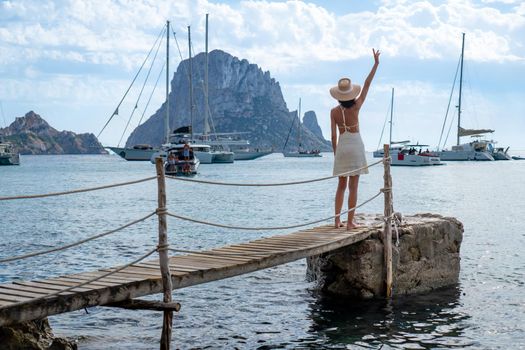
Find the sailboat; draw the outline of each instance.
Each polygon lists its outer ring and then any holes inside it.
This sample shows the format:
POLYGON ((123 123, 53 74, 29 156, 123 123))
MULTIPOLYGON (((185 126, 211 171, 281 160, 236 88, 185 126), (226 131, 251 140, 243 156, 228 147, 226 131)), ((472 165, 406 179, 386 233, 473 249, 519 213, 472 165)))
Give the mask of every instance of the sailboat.
POLYGON ((461 127, 461 117, 462 89, 463 73, 464 55, 465 33, 462 33, 462 45, 460 61, 459 93, 457 109, 458 107, 457 144, 449 150, 443 150, 437 152, 442 161, 465 161, 469 160, 482 161, 493 161, 494 157, 490 153, 488 149, 490 142, 481 139, 481 135, 494 132, 494 130, 486 129, 465 129, 461 127), (476 139, 467 143, 460 144, 460 137, 471 136, 476 139))
POLYGON ((299 123, 298 130, 298 151, 291 151, 287 152, 285 151, 288 140, 296 118, 293 118, 289 133, 282 152, 284 157, 321 157, 320 151, 314 150, 316 151, 306 151, 302 149, 301 136, 301 99, 299 99, 298 116, 299 123))
MULTIPOLYGON (((393 115, 394 93, 394 87, 392 90, 390 108, 389 135, 389 139, 390 153, 403 150, 403 146, 411 142, 409 140, 399 141, 392 141, 392 125, 393 115)), ((387 122, 386 117, 381 134, 377 150, 373 152, 373 158, 384 158, 384 152, 383 148, 379 148, 383 137, 384 128, 387 122)))
MULTIPOLYGON (((166 159, 167 155, 167 150, 186 144, 190 146, 195 157, 199 159, 199 163, 205 164, 220 163, 234 163, 234 152, 219 150, 214 150, 210 144, 205 140, 198 140, 193 131, 193 111, 194 107, 193 94, 193 85, 192 58, 191 29, 188 25, 188 37, 189 57, 188 61, 189 69, 189 93, 190 115, 190 125, 181 127, 176 130, 167 136, 168 142, 162 145, 161 149, 153 154, 151 158, 152 164, 155 157, 162 157, 166 159)), ((207 106, 207 80, 205 83, 205 97, 207 106)), ((204 129, 206 130, 207 119, 205 114, 205 125, 204 129)), ((206 40, 206 58, 207 56, 207 38, 206 40)), ((207 15, 206 22, 208 17, 207 15)))
MULTIPOLYGON (((392 142, 392 125, 393 115, 394 93, 394 88, 392 88, 390 111, 390 136, 389 143, 392 147, 390 148, 391 160, 391 166, 421 166, 442 165, 440 158, 428 150, 429 145, 409 144, 409 141, 396 142, 392 142), (426 150, 422 149, 426 148, 426 150)), ((383 157, 383 152, 379 153, 379 149, 374 152, 374 157, 378 157, 380 153, 383 157)))

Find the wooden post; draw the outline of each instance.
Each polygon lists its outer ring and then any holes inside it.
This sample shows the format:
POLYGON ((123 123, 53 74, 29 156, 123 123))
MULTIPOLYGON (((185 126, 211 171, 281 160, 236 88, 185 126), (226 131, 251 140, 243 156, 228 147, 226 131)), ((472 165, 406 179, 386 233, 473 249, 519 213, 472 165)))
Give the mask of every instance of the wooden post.
MULTIPOLYGON (((156 160, 156 170, 158 178, 158 210, 159 248, 159 263, 162 277, 163 287, 163 303, 171 303, 172 299, 172 283, 169 265, 167 230, 166 203, 166 192, 164 168, 163 158, 159 157, 156 160)), ((173 311, 165 310, 163 313, 163 325, 160 344, 160 350, 169 350, 171 341, 172 325, 173 311)))
POLYGON ((392 294, 392 284, 393 280, 392 265, 392 228, 391 230, 392 222, 393 207, 392 192, 392 180, 390 172, 390 163, 391 165, 389 146, 388 144, 384 144, 384 186, 383 190, 384 194, 384 214, 385 220, 383 236, 384 252, 384 259, 386 271, 385 286, 385 294, 387 298, 390 298, 392 294))

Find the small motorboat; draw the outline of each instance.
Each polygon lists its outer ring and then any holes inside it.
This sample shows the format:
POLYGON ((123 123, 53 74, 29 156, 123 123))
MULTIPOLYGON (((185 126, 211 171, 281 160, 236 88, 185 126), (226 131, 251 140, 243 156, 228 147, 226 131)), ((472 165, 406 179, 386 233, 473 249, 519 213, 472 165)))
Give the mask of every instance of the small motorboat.
POLYGON ((512 159, 515 160, 525 160, 525 157, 519 156, 512 156, 512 159))
POLYGON ((171 148, 167 150, 167 158, 165 162, 165 174, 173 176, 191 176, 196 174, 200 163, 199 159, 195 155, 192 148, 187 144, 179 144, 181 145, 176 145, 171 148))

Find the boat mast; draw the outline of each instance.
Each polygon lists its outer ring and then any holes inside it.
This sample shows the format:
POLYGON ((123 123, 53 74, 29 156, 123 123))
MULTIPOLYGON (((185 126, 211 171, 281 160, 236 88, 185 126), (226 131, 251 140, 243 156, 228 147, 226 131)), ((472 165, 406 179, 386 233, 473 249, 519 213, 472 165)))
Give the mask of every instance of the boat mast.
POLYGON ((302 151, 301 150, 301 114, 301 98, 299 99, 298 116, 299 120, 298 127, 299 125, 298 138, 298 152, 302 151))
POLYGON ((464 49, 465 37, 465 33, 462 33, 462 48, 461 52, 460 69, 460 81, 459 88, 458 109, 458 121, 457 140, 457 144, 459 147, 460 141, 460 130, 461 112, 461 108, 462 88, 463 64, 464 60, 464 49))
POLYGON ((206 140, 209 130, 209 111, 208 88, 208 18, 209 14, 206 14, 205 38, 205 64, 204 79, 205 107, 204 126, 204 130, 203 135, 206 140))
POLYGON ((193 97, 192 76, 192 63, 191 42, 191 30, 189 25, 188 27, 188 36, 189 58, 189 90, 190 108, 190 112, 191 140, 193 140, 193 97))
POLYGON ((166 23, 167 28, 166 37, 166 105, 165 128, 165 144, 169 143, 169 137, 170 133, 169 126, 169 39, 170 27, 170 23, 168 20, 166 23))
POLYGON ((391 147, 392 143, 392 126, 393 112, 394 94, 394 88, 392 88, 391 101, 390 119, 390 125, 389 144, 391 147))

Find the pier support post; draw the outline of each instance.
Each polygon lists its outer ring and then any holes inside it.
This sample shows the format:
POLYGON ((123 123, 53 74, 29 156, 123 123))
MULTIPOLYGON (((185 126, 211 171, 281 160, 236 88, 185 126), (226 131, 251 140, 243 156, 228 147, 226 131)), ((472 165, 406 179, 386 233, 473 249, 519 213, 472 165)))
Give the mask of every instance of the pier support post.
POLYGON ((392 262, 392 222, 393 210, 392 187, 392 180, 390 172, 390 165, 391 163, 389 145, 384 143, 384 186, 383 190, 384 194, 384 229, 383 234, 384 256, 384 260, 386 272, 385 281, 385 294, 388 299, 392 296, 392 285, 393 281, 392 262))
MULTIPOLYGON (((172 281, 169 266, 167 230, 166 201, 166 192, 164 168, 163 159, 160 157, 156 159, 156 170, 158 178, 158 207, 157 211, 158 217, 159 241, 158 245, 159 259, 159 263, 162 277, 163 287, 163 303, 172 303, 172 281)), ((163 313, 163 325, 160 344, 160 350, 169 350, 171 341, 173 311, 169 310, 165 310, 163 313)))

